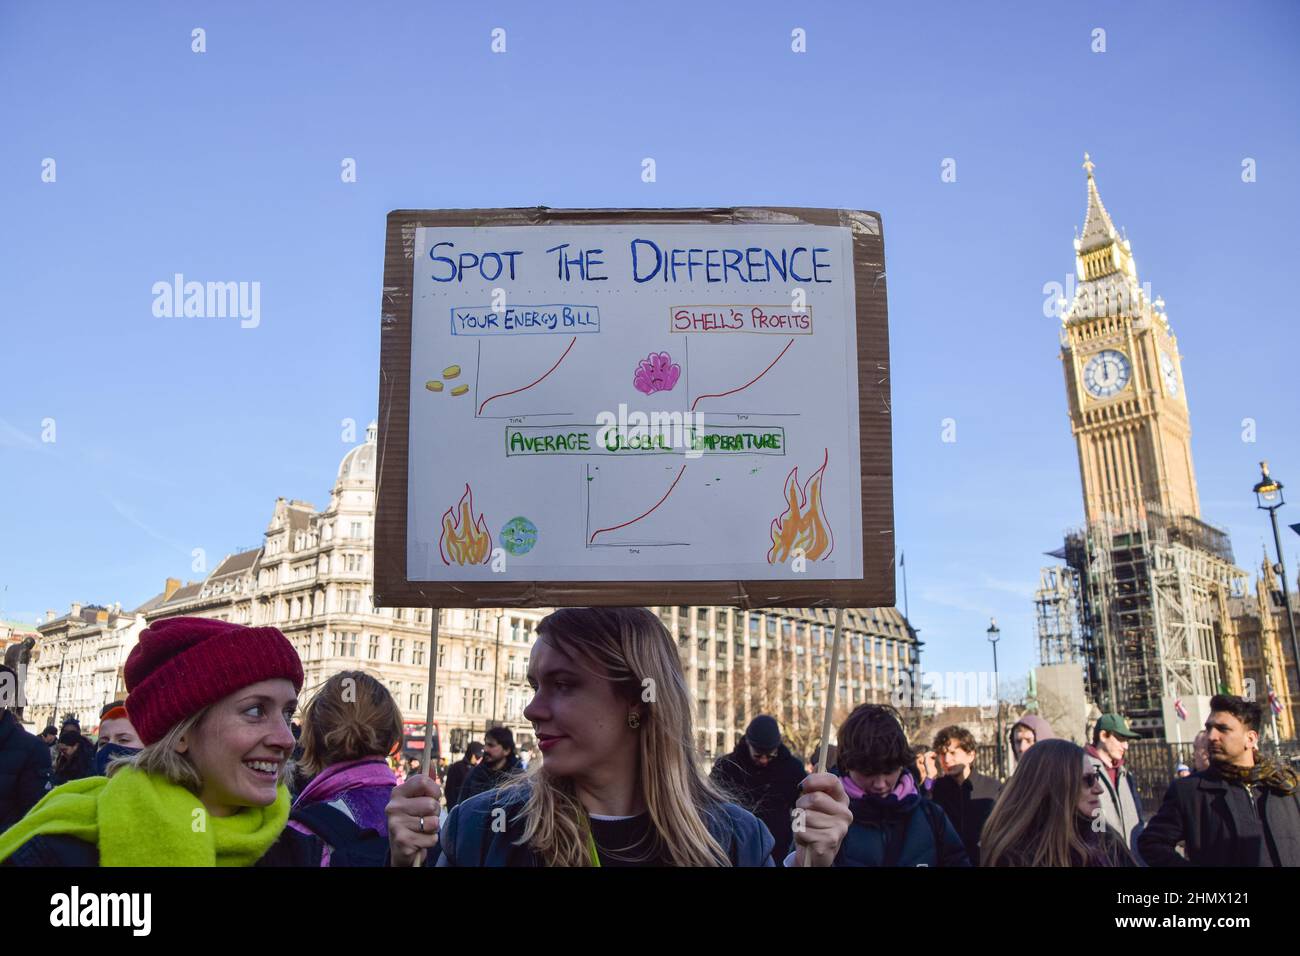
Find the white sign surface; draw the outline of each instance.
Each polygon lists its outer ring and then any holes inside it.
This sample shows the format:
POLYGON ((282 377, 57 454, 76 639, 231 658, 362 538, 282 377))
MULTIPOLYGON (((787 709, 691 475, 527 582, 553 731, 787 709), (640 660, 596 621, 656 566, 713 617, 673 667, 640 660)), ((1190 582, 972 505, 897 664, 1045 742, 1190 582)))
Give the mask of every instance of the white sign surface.
POLYGON ((852 240, 848 228, 806 225, 625 225, 416 229, 413 285, 407 574, 411 581, 500 581, 828 579, 862 577, 861 494, 852 240))

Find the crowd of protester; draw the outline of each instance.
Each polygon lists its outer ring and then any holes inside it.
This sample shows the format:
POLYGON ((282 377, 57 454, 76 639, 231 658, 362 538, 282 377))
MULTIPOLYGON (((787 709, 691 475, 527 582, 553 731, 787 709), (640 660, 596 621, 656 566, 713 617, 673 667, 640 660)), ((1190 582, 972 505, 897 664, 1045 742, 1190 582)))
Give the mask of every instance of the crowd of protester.
POLYGON ((296 724, 304 673, 296 651, 279 630, 196 618, 163 619, 146 628, 124 667, 128 697, 104 707, 93 742, 73 718, 30 735, 10 710, 0 710, 0 866, 222 865, 247 866, 928 866, 1300 866, 1300 797, 1295 770, 1266 756, 1260 746, 1261 707, 1225 693, 1212 698, 1206 727, 1193 744, 1192 766, 1179 766, 1156 815, 1146 820, 1135 779, 1125 760, 1134 733, 1121 714, 1102 714, 1086 747, 1058 737, 1038 714, 1021 716, 1007 733, 1011 772, 1005 781, 979 769, 981 748, 969 728, 945 726, 929 742, 909 743, 900 715, 888 705, 861 704, 839 725, 826 773, 791 752, 774 716, 755 716, 734 748, 704 773, 694 755, 693 707, 674 642, 657 617, 642 607, 560 609, 541 621, 527 676, 534 695, 524 711, 542 754, 525 762, 508 727, 491 728, 454 763, 422 774, 419 760, 404 756, 401 709, 380 681, 363 671, 340 671, 315 690, 296 724))

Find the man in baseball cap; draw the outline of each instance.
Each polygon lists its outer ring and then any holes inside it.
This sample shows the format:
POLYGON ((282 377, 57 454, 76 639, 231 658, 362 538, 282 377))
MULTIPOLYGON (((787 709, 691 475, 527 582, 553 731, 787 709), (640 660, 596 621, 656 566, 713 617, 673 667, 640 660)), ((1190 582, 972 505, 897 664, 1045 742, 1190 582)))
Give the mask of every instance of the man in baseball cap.
POLYGON ((1102 715, 1094 726, 1092 744, 1085 748, 1089 760, 1102 783, 1101 813, 1106 826, 1126 841, 1131 851, 1137 854, 1137 840, 1143 825, 1141 806, 1135 783, 1124 762, 1130 741, 1141 736, 1130 729, 1122 715, 1113 712, 1102 715))

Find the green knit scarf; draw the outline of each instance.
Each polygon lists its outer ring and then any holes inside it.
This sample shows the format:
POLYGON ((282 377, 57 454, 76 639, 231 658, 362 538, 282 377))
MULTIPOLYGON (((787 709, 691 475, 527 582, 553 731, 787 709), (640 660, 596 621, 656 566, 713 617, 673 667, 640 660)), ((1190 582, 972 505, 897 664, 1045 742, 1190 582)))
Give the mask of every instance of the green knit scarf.
POLYGON ((0 862, 38 835, 66 835, 98 846, 100 866, 251 866, 267 852, 284 830, 290 811, 290 797, 284 785, 278 786, 276 803, 266 807, 246 807, 229 816, 215 817, 206 812, 198 797, 182 786, 126 766, 110 777, 94 776, 72 781, 47 793, 25 817, 0 835, 0 862))
POLYGON ((1224 764, 1216 764, 1214 768, 1217 774, 1226 781, 1248 785, 1262 786, 1271 792, 1284 796, 1289 796, 1295 793, 1299 782, 1295 771, 1288 767, 1277 764, 1257 751, 1254 766, 1247 768, 1224 764))

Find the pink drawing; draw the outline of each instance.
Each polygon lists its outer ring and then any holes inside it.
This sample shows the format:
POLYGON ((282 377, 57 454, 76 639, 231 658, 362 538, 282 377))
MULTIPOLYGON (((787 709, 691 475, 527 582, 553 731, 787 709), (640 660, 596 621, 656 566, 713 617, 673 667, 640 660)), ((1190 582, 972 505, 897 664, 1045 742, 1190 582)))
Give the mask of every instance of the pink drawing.
POLYGON ((680 365, 673 363, 669 354, 664 352, 650 354, 638 364, 633 381, 634 386, 640 391, 648 395, 661 391, 672 390, 678 382, 681 372, 680 365))

